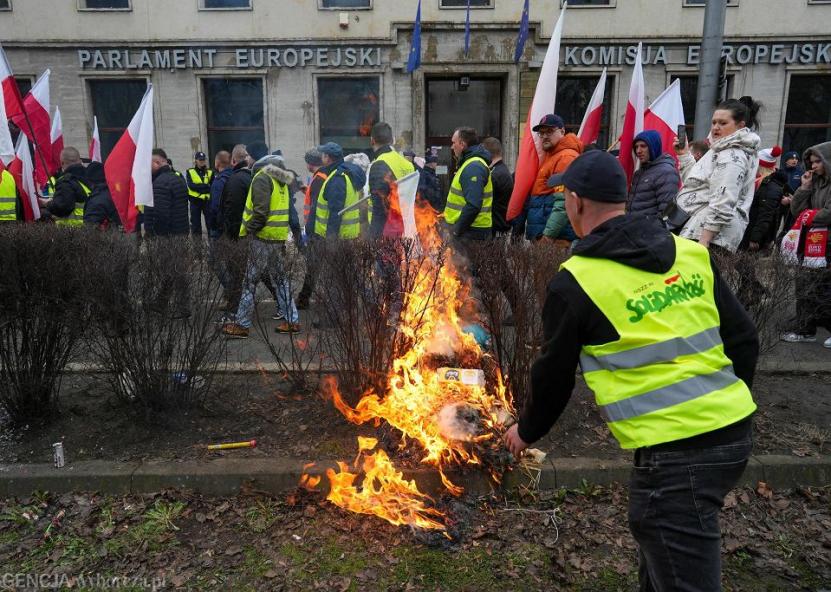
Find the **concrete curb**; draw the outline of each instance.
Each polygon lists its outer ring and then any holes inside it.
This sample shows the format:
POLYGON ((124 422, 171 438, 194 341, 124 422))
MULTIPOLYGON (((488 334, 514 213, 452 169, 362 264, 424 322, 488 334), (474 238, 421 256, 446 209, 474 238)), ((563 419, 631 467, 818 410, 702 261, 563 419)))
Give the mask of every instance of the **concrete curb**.
MULTIPOLYGON (((101 461, 85 461, 70 464, 59 470, 48 464, 0 464, 0 498, 25 497, 38 490, 59 493, 78 491, 95 491, 107 494, 149 493, 171 488, 189 489, 211 496, 228 496, 237 494, 243 486, 248 485, 257 490, 277 494, 295 489, 306 464, 305 460, 285 458, 263 459, 241 459, 220 458, 207 461, 124 463, 101 461)), ((599 485, 627 482, 631 465, 630 461, 587 458, 546 459, 539 472, 516 469, 506 475, 503 487, 509 489, 538 484, 539 489, 576 488, 584 481, 599 485)), ((775 489, 785 489, 800 486, 823 486, 831 484, 831 456, 801 458, 788 456, 764 455, 752 457, 742 478, 741 485, 754 486, 762 480, 775 489)), ((469 493, 486 493, 495 489, 485 474, 472 469, 449 475, 449 479, 469 493)), ((443 491, 438 473, 426 468, 404 472, 407 477, 415 480, 422 491, 435 494, 443 491)), ((308 472, 313 475, 323 475, 326 469, 335 466, 334 461, 324 461, 314 465, 308 472)), ((325 491, 326 479, 322 479, 321 488, 325 491)))

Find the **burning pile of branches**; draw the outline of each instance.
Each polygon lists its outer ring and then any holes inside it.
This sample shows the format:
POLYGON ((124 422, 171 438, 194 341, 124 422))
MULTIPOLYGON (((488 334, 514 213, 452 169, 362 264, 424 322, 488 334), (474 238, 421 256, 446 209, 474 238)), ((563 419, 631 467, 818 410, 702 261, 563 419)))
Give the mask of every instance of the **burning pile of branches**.
MULTIPOLYGON (((420 233, 421 248, 413 251, 422 261, 417 267, 419 276, 402 296, 399 330, 405 347, 400 347, 381 389, 368 389, 354 407, 347 403, 334 380, 324 383, 326 393, 347 419, 356 424, 371 422, 377 427, 387 424, 400 433, 398 453, 418 451, 420 462, 436 467, 446 489, 456 496, 464 491, 447 476, 447 468, 463 465, 478 465, 490 468, 492 477, 498 480, 500 473, 494 466, 502 451, 500 435, 514 412, 496 363, 484 352, 471 327, 477 327, 476 311, 472 309, 472 287, 444 252, 446 248, 432 224, 428 234, 420 233)), ((419 528, 444 530, 443 514, 432 506, 432 500, 398 472, 386 452, 374 438, 359 439, 359 461, 355 467, 364 469, 362 481, 343 463, 339 463, 340 471, 327 471, 330 487, 329 500, 349 511, 377 515, 394 524, 407 524, 419 528)))

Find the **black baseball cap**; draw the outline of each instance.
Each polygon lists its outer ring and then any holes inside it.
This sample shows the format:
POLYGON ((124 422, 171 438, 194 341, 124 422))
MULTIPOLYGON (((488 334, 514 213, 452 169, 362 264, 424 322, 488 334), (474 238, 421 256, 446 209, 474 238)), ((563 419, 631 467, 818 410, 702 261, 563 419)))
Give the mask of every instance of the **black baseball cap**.
POLYGON ((538 124, 532 128, 532 132, 538 132, 541 128, 545 127, 552 128, 565 128, 565 123, 562 117, 558 115, 554 114, 548 114, 543 116, 538 124))
POLYGON ((626 201, 627 195, 627 181, 625 173, 617 158, 602 150, 594 150, 584 153, 572 162, 565 172, 551 176, 547 183, 550 188, 563 185, 583 198, 606 203, 622 203, 626 201))
POLYGON ((204 152, 198 151, 200 152, 196 152, 194 156, 194 160, 207 160, 207 156, 204 152))

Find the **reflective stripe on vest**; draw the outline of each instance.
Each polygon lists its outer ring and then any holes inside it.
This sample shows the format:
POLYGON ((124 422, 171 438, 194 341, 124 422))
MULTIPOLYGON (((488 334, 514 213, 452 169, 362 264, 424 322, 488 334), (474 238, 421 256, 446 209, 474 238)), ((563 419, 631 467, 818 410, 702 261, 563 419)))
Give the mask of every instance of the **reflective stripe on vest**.
POLYGON ((7 170, 3 170, 0 174, 0 221, 16 221, 17 217, 17 212, 16 208, 17 202, 17 196, 16 183, 13 176, 7 170))
MULTIPOLYGON (((76 201, 75 206, 71 214, 65 217, 56 219, 56 224, 61 226, 78 227, 82 226, 86 199, 83 202, 76 201)), ((90 196, 93 191, 81 181, 77 181, 86 198, 90 196)))
MULTIPOLYGON (((196 168, 191 168, 186 171, 191 184, 205 184, 210 185, 213 177, 213 170, 207 169, 204 179, 196 168)), ((190 183, 188 183, 188 195, 193 198, 206 200, 210 198, 210 192, 201 193, 192 189, 190 183)))
MULTIPOLYGON (((344 208, 354 205, 359 199, 359 195, 352 182, 350 176, 341 170, 329 175, 321 188, 316 209, 315 234, 325 238, 327 234, 328 224, 330 214, 325 194, 329 182, 337 176, 341 176, 345 179, 346 191, 346 197, 344 208)), ((338 237, 344 239, 353 239, 358 238, 360 231, 360 212, 358 208, 354 208, 342 215, 338 237)), ((337 216, 337 211, 332 213, 337 216)))
MULTIPOLYGON (((311 212, 312 197, 311 194, 312 185, 317 177, 318 178, 324 181, 327 179, 328 175, 320 170, 315 172, 306 189, 305 195, 304 206, 304 218, 307 222, 311 212)), ((318 196, 320 193, 318 191, 318 196)))
POLYGON ((261 175, 266 175, 272 183, 272 192, 270 197, 269 212, 266 222, 263 228, 256 232, 255 236, 263 240, 276 241, 287 241, 289 230, 289 217, 290 199, 288 186, 273 179, 262 170, 254 176, 248 192, 239 233, 240 237, 248 235, 245 223, 253 218, 253 192, 254 180, 261 175))
POLYGON ((473 228, 491 228, 492 224, 493 185, 490 170, 485 160, 480 157, 472 157, 465 161, 455 174, 448 195, 444 215, 446 222, 453 225, 458 221, 466 203, 461 182, 461 176, 466 167, 475 162, 481 163, 487 172, 488 177, 483 194, 482 206, 472 225, 473 228))
MULTIPOLYGON (((379 155, 373 163, 380 161, 385 163, 390 169, 395 181, 399 180, 415 171, 415 166, 402 155, 394 150, 389 151, 379 155)), ((368 222, 372 223, 372 208, 368 209, 368 222)), ((400 211, 400 203, 395 205, 400 211)), ((370 199, 374 202, 374 196, 370 199)))
POLYGON ((636 448, 684 439, 725 427, 750 415, 756 408, 747 386, 735 374, 720 337, 720 320, 713 293, 714 278, 707 250, 697 244, 674 236, 677 258, 670 271, 660 274, 647 272, 609 260, 574 256, 563 264, 616 330, 620 338, 610 343, 582 346, 580 361, 586 383, 594 393, 601 413, 623 448, 636 448))

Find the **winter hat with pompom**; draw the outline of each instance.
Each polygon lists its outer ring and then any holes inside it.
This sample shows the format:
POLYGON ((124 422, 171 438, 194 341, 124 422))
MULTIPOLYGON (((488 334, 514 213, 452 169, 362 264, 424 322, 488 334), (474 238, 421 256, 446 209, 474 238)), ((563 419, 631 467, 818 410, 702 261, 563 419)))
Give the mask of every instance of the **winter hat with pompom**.
POLYGON ((782 155, 782 148, 779 146, 774 146, 771 148, 764 149, 758 152, 759 160, 759 166, 766 168, 775 168, 779 157, 782 155))

